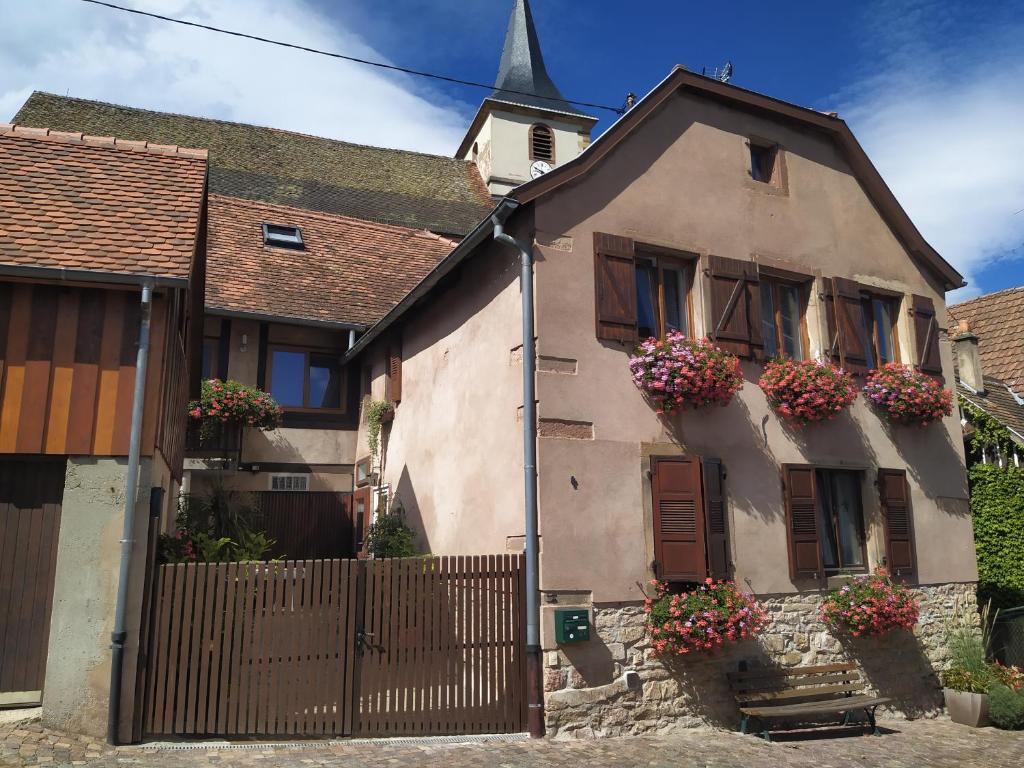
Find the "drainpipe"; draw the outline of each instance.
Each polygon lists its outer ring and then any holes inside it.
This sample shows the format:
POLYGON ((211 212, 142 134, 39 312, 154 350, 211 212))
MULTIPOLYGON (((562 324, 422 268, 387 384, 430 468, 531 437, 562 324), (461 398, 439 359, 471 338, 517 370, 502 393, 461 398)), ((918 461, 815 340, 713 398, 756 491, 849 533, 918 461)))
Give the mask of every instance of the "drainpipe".
POLYGON ((112 635, 112 658, 108 717, 107 740, 112 745, 120 744, 119 729, 124 646, 126 638, 125 619, 129 573, 134 536, 135 503, 138 490, 138 481, 146 374, 149 353, 152 298, 152 283, 147 283, 142 286, 141 301, 141 316, 133 399, 124 513, 120 563, 116 601, 114 627, 112 635))
POLYGON ((527 684, 528 726, 531 738, 544 737, 544 711, 540 636, 539 551, 536 456, 537 431, 535 374, 536 364, 534 313, 532 247, 504 233, 504 221, 512 211, 508 210, 503 216, 493 215, 494 240, 511 246, 519 250, 521 265, 520 285, 522 306, 523 428, 524 462, 526 586, 527 615, 526 660, 527 684))

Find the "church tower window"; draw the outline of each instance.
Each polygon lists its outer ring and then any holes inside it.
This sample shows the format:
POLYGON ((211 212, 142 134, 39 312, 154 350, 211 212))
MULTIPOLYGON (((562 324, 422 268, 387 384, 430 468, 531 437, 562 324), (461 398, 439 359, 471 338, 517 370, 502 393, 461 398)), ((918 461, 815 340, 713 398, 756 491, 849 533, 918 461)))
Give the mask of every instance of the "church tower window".
POLYGON ((550 163, 554 163, 554 139, 552 131, 548 126, 541 124, 536 124, 530 128, 530 160, 542 160, 550 163))

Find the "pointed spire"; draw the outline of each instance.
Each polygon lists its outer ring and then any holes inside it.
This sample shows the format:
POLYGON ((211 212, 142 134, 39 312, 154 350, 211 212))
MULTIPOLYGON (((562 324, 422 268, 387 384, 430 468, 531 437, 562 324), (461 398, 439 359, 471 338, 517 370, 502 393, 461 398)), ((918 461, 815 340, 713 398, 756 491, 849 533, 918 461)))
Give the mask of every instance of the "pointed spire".
POLYGON ((502 56, 492 98, 499 100, 576 114, 584 114, 566 101, 547 73, 532 14, 528 0, 516 0, 510 19, 502 56), (523 93, 537 94, 524 97, 523 93), (508 93, 515 90, 521 93, 508 93))

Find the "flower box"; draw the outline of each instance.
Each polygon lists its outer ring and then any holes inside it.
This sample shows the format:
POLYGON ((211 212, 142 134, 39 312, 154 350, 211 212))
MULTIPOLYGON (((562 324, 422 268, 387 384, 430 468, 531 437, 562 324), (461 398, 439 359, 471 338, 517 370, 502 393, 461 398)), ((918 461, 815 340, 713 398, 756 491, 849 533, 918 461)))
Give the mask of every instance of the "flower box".
POLYGON ((634 382, 660 413, 670 414, 685 407, 697 408, 712 405, 726 406, 743 384, 738 358, 718 348, 709 339, 692 340, 677 332, 670 332, 664 339, 649 338, 641 343, 628 362, 634 382))
POLYGON ((724 645, 753 635, 761 631, 768 623, 767 611, 750 595, 742 592, 733 581, 708 579, 701 584, 687 591, 673 594, 668 584, 656 580, 651 582, 656 590, 655 597, 645 599, 646 630, 655 652, 661 655, 685 655, 692 652, 713 651, 724 645))
POLYGON ((943 692, 946 708, 951 720, 956 723, 972 727, 982 727, 988 725, 988 712, 989 696, 985 693, 974 693, 944 688, 943 692))
POLYGON ((863 391, 869 402, 890 421, 896 424, 925 426, 952 413, 952 395, 935 379, 911 367, 895 363, 889 363, 868 373, 863 391))
POLYGON ((853 403, 857 395, 857 390, 851 375, 830 362, 822 360, 806 361, 783 359, 768 361, 758 383, 776 413, 788 421, 802 425, 833 418, 853 403))
POLYGON ((199 424, 203 439, 208 439, 221 430, 233 425, 265 431, 276 429, 279 425, 282 417, 282 409, 270 395, 256 387, 243 384, 233 380, 210 379, 203 381, 200 399, 191 401, 188 406, 190 419, 199 424))
POLYGON ((912 629, 918 622, 919 606, 912 593, 906 587, 892 582, 884 568, 879 568, 874 574, 855 578, 851 583, 830 591, 824 599, 820 612, 822 621, 834 629, 848 632, 853 637, 882 635, 897 629, 912 629))

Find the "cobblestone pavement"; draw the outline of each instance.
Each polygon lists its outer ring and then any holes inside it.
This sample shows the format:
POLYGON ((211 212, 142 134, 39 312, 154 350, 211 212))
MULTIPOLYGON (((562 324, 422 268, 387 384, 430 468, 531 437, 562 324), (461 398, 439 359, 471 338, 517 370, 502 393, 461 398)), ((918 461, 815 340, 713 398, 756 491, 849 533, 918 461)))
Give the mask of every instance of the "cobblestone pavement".
POLYGON ((356 743, 339 741, 310 742, 298 747, 219 748, 213 745, 189 750, 136 746, 111 749, 100 741, 54 733, 34 723, 0 725, 0 766, 85 765, 91 768, 138 765, 156 768, 311 767, 315 766, 380 767, 442 765, 447 768, 542 766, 565 768, 575 765, 597 768, 620 766, 747 768, 762 766, 793 768, 835 768, 889 766, 896 768, 932 768, 960 766, 1020 766, 1024 760, 1024 732, 1011 733, 990 729, 969 729, 944 720, 881 723, 887 732, 881 737, 857 735, 766 743, 755 737, 707 729, 690 729, 663 736, 627 737, 585 741, 481 741, 454 744, 421 739, 416 745, 398 740, 356 743))

